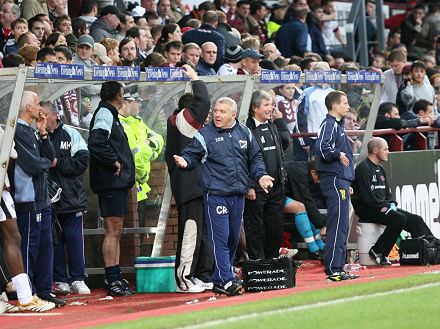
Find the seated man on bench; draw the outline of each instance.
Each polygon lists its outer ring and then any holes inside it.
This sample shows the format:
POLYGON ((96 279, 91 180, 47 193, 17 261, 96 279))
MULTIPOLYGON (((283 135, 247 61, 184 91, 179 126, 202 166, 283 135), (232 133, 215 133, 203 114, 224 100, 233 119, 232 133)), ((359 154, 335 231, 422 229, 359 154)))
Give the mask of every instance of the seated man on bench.
POLYGON ((355 179, 352 185, 353 189, 352 204, 356 213, 359 217, 361 222, 374 223, 385 225, 386 228, 375 244, 369 251, 370 257, 379 265, 392 265, 385 256, 389 254, 393 246, 400 234, 402 230, 408 231, 413 238, 418 238, 423 237, 428 240, 435 239, 432 233, 424 221, 422 217, 408 212, 397 207, 397 202, 393 200, 387 180, 385 171, 381 163, 388 160, 389 151, 387 143, 383 138, 377 137, 373 137, 368 143, 368 158, 363 161, 356 167, 355 174, 355 179))

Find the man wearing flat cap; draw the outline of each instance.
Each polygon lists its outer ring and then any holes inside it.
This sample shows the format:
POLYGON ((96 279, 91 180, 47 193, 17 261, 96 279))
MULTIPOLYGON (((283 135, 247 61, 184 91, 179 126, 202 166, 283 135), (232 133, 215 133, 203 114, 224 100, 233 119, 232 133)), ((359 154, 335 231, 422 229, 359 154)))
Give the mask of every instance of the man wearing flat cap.
POLYGON ((264 58, 264 56, 254 49, 248 48, 243 51, 241 57, 241 68, 238 69, 237 74, 238 75, 255 74, 259 74, 261 70, 260 66, 259 65, 260 61, 264 58))
POLYGON ((116 28, 117 28, 121 21, 125 21, 125 16, 117 7, 112 5, 108 5, 103 8, 100 13, 100 17, 91 25, 90 30, 90 34, 96 42, 100 42, 102 39, 107 38, 116 39, 117 32, 116 28))

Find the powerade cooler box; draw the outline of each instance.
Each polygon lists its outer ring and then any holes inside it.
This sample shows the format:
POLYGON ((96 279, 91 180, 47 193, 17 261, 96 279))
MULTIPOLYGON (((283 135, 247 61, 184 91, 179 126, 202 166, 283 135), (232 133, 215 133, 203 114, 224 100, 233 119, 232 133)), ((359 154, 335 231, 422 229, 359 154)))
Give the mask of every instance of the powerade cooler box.
POLYGON ((153 292, 175 292, 176 286, 174 273, 175 265, 175 256, 167 256, 163 257, 137 257, 135 261, 136 281, 136 288, 138 293, 153 292))

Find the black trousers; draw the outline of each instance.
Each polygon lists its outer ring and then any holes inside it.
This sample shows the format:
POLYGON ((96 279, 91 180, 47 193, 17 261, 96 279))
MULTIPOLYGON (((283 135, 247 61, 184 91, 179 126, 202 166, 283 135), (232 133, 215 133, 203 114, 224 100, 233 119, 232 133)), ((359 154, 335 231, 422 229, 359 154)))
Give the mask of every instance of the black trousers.
POLYGON ((250 260, 278 258, 279 254, 279 249, 281 244, 284 220, 284 208, 285 196, 282 184, 276 184, 266 193, 263 191, 259 192, 257 191, 255 200, 246 200, 245 209, 244 225, 245 230, 247 247, 250 260))
POLYGON ((413 238, 424 237, 429 239, 434 237, 429 228, 424 221, 422 217, 419 216, 398 208, 397 211, 390 210, 388 214, 377 212, 372 216, 367 216, 374 219, 368 221, 368 222, 381 224, 386 226, 386 228, 373 247, 373 250, 377 253, 387 256, 397 240, 402 230, 409 232, 413 238))
POLYGON ((180 288, 185 290, 192 286, 191 278, 195 277, 205 282, 211 282, 211 276, 214 264, 213 255, 209 244, 207 230, 204 215, 203 197, 193 199, 178 207, 178 241, 176 253, 175 275, 176 283, 180 288))

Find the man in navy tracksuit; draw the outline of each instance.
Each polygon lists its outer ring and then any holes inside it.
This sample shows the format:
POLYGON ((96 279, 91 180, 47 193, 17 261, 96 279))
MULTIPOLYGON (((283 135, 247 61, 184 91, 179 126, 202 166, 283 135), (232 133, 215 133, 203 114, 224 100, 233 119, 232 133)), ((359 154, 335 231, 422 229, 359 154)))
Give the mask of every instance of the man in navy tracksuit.
POLYGON ((56 152, 56 161, 49 173, 49 177, 59 185, 62 189, 60 200, 54 204, 53 212, 57 219, 61 229, 57 231, 57 236, 54 242, 54 259, 53 276, 56 287, 60 293, 71 293, 89 294, 91 292, 84 282, 85 274, 84 242, 83 227, 83 214, 87 206, 87 197, 85 189, 84 174, 89 164, 89 153, 85 141, 75 129, 64 125, 58 119, 52 103, 48 102, 42 102, 42 110, 46 117, 49 135, 56 152), (65 247, 67 251, 69 269, 69 273, 66 272, 65 247))
POLYGON ((213 122, 200 130, 195 136, 189 145, 181 152, 181 156, 174 155, 175 162, 178 167, 192 169, 202 162, 201 177, 201 185, 204 193, 205 213, 210 241, 214 255, 215 263, 212 279, 214 284, 213 292, 233 296, 240 294, 242 286, 235 282, 232 267, 232 263, 238 243, 244 207, 244 198, 248 191, 248 177, 259 183, 266 193, 273 184, 273 178, 266 174, 260 148, 247 127, 241 124, 236 120, 237 108, 235 101, 228 97, 224 97, 217 100, 214 106, 213 115, 213 122))
POLYGON ((38 95, 30 91, 24 91, 22 98, 15 136, 15 145, 18 156, 17 160, 13 162, 9 169, 9 176, 11 180, 11 194, 14 199, 17 216, 17 222, 21 238, 21 247, 24 267, 33 285, 33 291, 42 299, 53 303, 57 306, 64 306, 66 302, 51 295, 53 267, 53 252, 51 228, 52 219, 51 214, 51 203, 48 193, 47 175, 50 167, 54 165, 55 151, 46 131, 46 118, 41 112, 38 95), (30 125, 35 121, 38 134, 30 125))
POLYGON ((317 142, 315 147, 317 167, 320 178, 320 186, 323 194, 327 201, 327 237, 325 246, 324 263, 328 281, 338 281, 358 278, 358 276, 350 273, 344 272, 343 268, 345 263, 346 255, 346 242, 348 235, 349 225, 350 183, 354 178, 354 173, 353 156, 351 148, 343 127, 343 119, 349 111, 349 106, 347 97, 345 93, 341 91, 332 91, 325 97, 325 102, 328 112, 319 129, 317 142))

